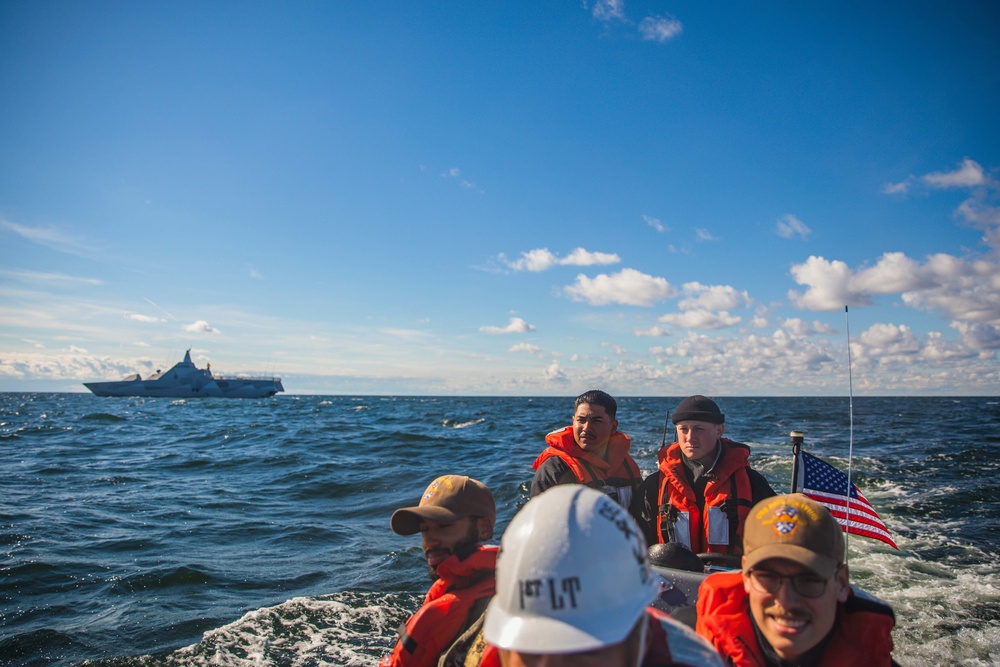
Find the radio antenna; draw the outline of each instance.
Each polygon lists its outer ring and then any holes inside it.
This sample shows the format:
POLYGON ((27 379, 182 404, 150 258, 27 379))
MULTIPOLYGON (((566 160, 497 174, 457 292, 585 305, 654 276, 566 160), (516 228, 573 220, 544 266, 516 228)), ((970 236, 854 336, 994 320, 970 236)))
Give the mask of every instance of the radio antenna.
POLYGON ((849 379, 849 449, 847 479, 846 500, 846 518, 848 530, 845 531, 845 565, 847 561, 850 531, 849 530, 851 518, 851 491, 853 487, 852 480, 853 446, 854 423, 853 412, 853 384, 849 316, 848 306, 845 304, 845 315, 847 338, 847 348, 849 379))

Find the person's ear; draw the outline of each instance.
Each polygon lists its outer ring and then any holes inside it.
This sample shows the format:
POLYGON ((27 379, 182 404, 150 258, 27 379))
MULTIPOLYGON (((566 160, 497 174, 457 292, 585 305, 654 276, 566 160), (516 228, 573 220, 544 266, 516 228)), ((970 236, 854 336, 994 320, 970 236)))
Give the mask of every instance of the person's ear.
POLYGON ((850 590, 848 567, 846 564, 841 566, 835 576, 835 582, 838 587, 837 602, 844 603, 848 599, 850 590))
POLYGON ((490 539, 493 535, 494 525, 494 521, 488 517, 479 517, 477 520, 477 528, 479 541, 484 541, 490 539))

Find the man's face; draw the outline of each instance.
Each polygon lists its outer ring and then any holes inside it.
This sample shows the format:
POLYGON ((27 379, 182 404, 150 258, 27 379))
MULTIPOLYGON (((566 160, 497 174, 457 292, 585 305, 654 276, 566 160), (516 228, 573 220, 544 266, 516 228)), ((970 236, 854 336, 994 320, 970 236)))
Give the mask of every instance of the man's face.
POLYGON ((420 524, 422 547, 428 566, 429 573, 432 578, 437 578, 436 574, 438 565, 454 553, 457 548, 477 543, 480 537, 479 520, 470 517, 448 522, 437 522, 429 520, 422 520, 420 524))
POLYGON ((574 438, 578 446, 587 451, 603 456, 607 448, 609 439, 617 427, 617 421, 610 417, 603 406, 593 404, 581 403, 576 409, 573 419, 573 430, 574 438))
POLYGON ((689 458, 704 463, 711 463, 709 459, 714 458, 717 443, 724 431, 724 425, 692 420, 680 421, 675 425, 677 436, 677 440, 683 453, 689 458))
MULTIPOLYGON (((784 660, 794 660, 817 645, 827 634, 833 626, 836 615, 837 603, 846 601, 849 591, 847 566, 841 566, 833 577, 826 582, 825 590, 820 596, 813 598, 806 597, 798 593, 790 580, 784 578, 775 594, 760 591, 747 572, 743 573, 744 588, 748 594, 751 613, 759 629, 778 655, 784 660)), ((784 576, 800 575, 818 577, 812 571, 797 563, 783 559, 768 559, 754 566, 753 570, 759 570, 784 576)))

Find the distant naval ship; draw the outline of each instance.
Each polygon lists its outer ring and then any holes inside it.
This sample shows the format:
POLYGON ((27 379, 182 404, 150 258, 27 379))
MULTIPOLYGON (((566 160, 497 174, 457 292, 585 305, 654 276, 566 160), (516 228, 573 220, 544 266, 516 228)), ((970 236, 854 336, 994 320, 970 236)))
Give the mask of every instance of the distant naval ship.
POLYGON ((158 371, 144 380, 137 373, 119 381, 93 382, 83 384, 95 395, 105 397, 113 396, 117 397, 126 396, 180 398, 209 397, 254 398, 270 397, 284 390, 280 377, 229 377, 213 374, 209 368, 198 369, 190 359, 190 350, 186 350, 184 360, 165 372, 158 371))

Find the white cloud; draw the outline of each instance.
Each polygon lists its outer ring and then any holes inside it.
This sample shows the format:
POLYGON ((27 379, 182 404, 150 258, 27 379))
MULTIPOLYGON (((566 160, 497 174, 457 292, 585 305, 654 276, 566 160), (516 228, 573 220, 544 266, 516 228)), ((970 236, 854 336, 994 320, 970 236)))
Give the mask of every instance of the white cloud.
POLYGON ((544 371, 544 377, 548 382, 555 383, 567 383, 569 379, 561 369, 558 360, 554 360, 544 371))
POLYGON ((739 291, 729 285, 703 285, 697 282, 684 283, 682 288, 686 298, 680 301, 678 305, 682 310, 694 309, 717 310, 727 310, 740 307, 748 307, 752 302, 747 291, 739 291))
POLYGON ((719 239, 714 236, 707 230, 703 228, 696 228, 695 231, 696 237, 698 241, 714 241, 719 239))
POLYGON ((810 257, 804 264, 793 266, 792 273, 797 283, 810 286, 804 294, 789 291, 789 298, 797 307, 818 311, 833 311, 848 305, 869 305, 875 295, 900 294, 904 304, 917 309, 942 312, 954 320, 1000 325, 1000 264, 984 260, 965 260, 943 253, 933 255, 922 265, 900 253, 885 253, 875 266, 856 272, 851 271, 844 262, 826 260, 821 257, 810 257))
POLYGON ((487 326, 482 326, 479 330, 485 333, 496 335, 518 333, 526 333, 534 331, 535 327, 519 317, 511 317, 509 322, 505 327, 487 326))
POLYGON ((578 275, 574 284, 565 288, 565 292, 575 301, 585 301, 593 305, 605 305, 615 303, 627 305, 650 306, 657 302, 674 296, 677 292, 664 278, 651 276, 629 268, 612 275, 603 274, 590 278, 582 274, 578 275))
POLYGON ((213 327, 206 321, 202 320, 199 320, 183 327, 184 330, 193 333, 199 333, 220 334, 221 332, 213 327))
POLYGON ((659 322, 689 329, 695 329, 710 330, 726 328, 738 325, 743 320, 739 316, 731 315, 725 311, 714 312, 703 309, 692 309, 681 313, 669 313, 658 318, 659 322))
POLYGON ((667 41, 681 34, 683 28, 681 22, 671 17, 647 16, 640 21, 638 28, 641 37, 645 40, 661 42, 667 41))
POLYGON ((809 336, 822 334, 827 335, 834 333, 833 329, 828 325, 817 320, 809 323, 799 318, 788 318, 786 319, 780 319, 780 329, 794 336, 809 336))
POLYGON ((507 351, 511 353, 515 353, 524 352, 530 354, 537 354, 541 351, 538 346, 526 343, 519 343, 510 347, 507 351))
POLYGON ((966 158, 956 170, 949 172, 935 172, 924 175, 921 180, 930 187, 942 189, 953 188, 968 188, 986 184, 986 177, 982 167, 976 161, 966 158))
POLYGON ((658 326, 654 326, 647 329, 634 329, 633 334, 637 337, 662 337, 671 335, 671 331, 658 326))
POLYGON ((12 270, 0 269, 0 274, 25 283, 55 284, 64 283, 78 283, 89 285, 99 286, 104 284, 102 280, 97 279, 72 276, 56 273, 19 270, 12 270))
POLYGON ((89 244, 81 238, 73 236, 53 227, 31 227, 11 222, 5 219, 0 218, 0 229, 16 234, 29 241, 62 253, 84 256, 92 256, 95 251, 89 244))
POLYGON ((904 195, 909 192, 912 182, 912 176, 910 179, 897 183, 888 183, 883 186, 882 190, 884 194, 893 195, 904 195))
POLYGON ((442 177, 454 179, 458 181, 460 185, 464 188, 481 192, 476 184, 462 177, 462 173, 460 169, 456 167, 453 167, 441 174, 442 177))
POLYGON ((123 316, 127 319, 140 322, 153 323, 166 321, 161 318, 146 315, 137 313, 127 313, 123 316))
POLYGON ((661 233, 667 231, 668 228, 658 219, 645 215, 641 216, 648 225, 657 231, 661 233))
POLYGON ((796 235, 805 240, 810 234, 812 230, 804 223, 795 216, 791 214, 787 214, 778 220, 776 230, 778 235, 784 238, 791 238, 796 235))
POLYGON ((607 265, 619 263, 621 258, 616 254, 596 252, 590 252, 580 246, 564 257, 560 258, 546 248, 536 249, 521 253, 521 258, 514 261, 507 260, 504 255, 500 254, 500 260, 515 271, 523 271, 540 272, 556 266, 580 266, 607 265))
POLYGON ((597 0, 594 4, 592 10, 593 17, 601 21, 607 22, 613 20, 625 21, 624 6, 624 0, 597 0))
POLYGON ((981 350, 996 350, 1000 349, 1000 326, 982 323, 953 322, 951 326, 961 334, 963 342, 971 348, 981 350))

